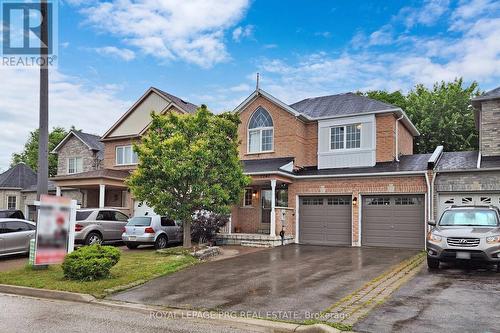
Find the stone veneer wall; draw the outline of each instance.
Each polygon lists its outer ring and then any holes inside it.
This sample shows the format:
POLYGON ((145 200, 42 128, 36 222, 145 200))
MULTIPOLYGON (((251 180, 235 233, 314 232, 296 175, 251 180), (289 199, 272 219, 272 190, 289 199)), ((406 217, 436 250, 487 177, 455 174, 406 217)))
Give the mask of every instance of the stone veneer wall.
POLYGON ((493 101, 488 101, 482 102, 481 108, 480 131, 480 151, 483 156, 500 156, 500 100, 495 100, 493 101))

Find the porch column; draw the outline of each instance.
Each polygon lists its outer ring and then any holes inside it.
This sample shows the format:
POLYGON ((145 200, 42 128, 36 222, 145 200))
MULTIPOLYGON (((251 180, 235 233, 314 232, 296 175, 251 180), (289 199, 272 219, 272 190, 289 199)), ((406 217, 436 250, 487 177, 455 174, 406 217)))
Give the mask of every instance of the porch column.
POLYGON ((61 187, 57 186, 56 189, 56 196, 60 197, 61 195, 61 187))
POLYGON ((100 184, 99 187, 99 208, 103 208, 105 205, 105 187, 107 187, 103 184, 100 184))
POLYGON ((276 233, 276 226, 275 201, 276 193, 275 195, 276 184, 276 180, 272 178, 271 183, 271 208, 270 227, 270 235, 275 237, 276 233))

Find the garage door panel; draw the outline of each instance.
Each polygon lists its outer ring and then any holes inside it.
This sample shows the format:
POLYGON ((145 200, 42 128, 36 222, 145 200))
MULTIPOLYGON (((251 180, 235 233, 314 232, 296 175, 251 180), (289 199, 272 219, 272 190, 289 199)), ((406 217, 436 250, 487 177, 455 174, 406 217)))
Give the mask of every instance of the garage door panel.
POLYGON ((345 196, 320 196, 316 197, 300 197, 299 212, 299 239, 301 243, 324 245, 351 245, 351 215, 351 197, 345 196))
POLYGON ((424 248, 424 231, 425 225, 424 217, 425 211, 424 196, 420 195, 384 195, 382 196, 367 196, 363 198, 362 209, 362 245, 369 246, 401 247, 410 248, 424 248))

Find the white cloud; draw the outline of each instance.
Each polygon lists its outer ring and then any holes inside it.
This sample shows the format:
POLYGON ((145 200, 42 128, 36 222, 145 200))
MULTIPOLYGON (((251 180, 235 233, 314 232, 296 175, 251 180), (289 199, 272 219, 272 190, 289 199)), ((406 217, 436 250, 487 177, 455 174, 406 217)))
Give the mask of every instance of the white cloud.
MULTIPOLYGON (((102 134, 122 114, 131 103, 122 100, 116 97, 118 87, 112 85, 98 86, 74 77, 70 77, 52 69, 50 73, 49 100, 49 124, 50 128, 57 126, 68 128, 72 125, 89 133, 102 134)), ((2 132, 0 136, 0 169, 8 168, 12 153, 21 151, 30 131, 38 127, 39 97, 39 76, 38 71, 3 67, 0 71, 0 119, 2 126, 2 132)))
POLYGON ((124 48, 120 48, 113 46, 108 46, 104 47, 96 48, 95 50, 98 54, 103 55, 107 55, 120 58, 121 59, 125 61, 130 61, 134 59, 135 59, 135 52, 129 49, 124 48))
POLYGON ((431 26, 435 24, 449 8, 450 0, 426 0, 422 6, 417 8, 411 7, 406 7, 402 9, 397 16, 397 18, 403 21, 407 28, 411 28, 417 25, 431 26))
POLYGON ((326 38, 330 38, 332 34, 331 33, 330 31, 320 31, 322 32, 317 32, 313 35, 318 36, 320 36, 326 38))
POLYGON ((243 26, 238 26, 237 28, 233 30, 232 35, 233 40, 236 42, 240 42, 242 39, 252 37, 254 29, 254 25, 249 25, 242 27, 243 26))
POLYGON ((242 18, 249 4, 249 0, 114 0, 107 2, 81 2, 81 12, 86 18, 86 23, 105 33, 109 33, 119 38, 128 45, 136 47, 146 54, 168 61, 179 59, 203 67, 208 68, 229 58, 224 41, 224 33, 242 18))

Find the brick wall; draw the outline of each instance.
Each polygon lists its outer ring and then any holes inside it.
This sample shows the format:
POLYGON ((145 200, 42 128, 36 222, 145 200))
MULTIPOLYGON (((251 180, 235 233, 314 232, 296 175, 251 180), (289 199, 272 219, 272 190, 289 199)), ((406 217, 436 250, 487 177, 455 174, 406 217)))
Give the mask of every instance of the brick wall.
POLYGON ((412 155, 413 153, 413 136, 409 130, 400 121, 398 129, 398 143, 399 155, 412 155))
POLYGON ((240 233, 257 233, 261 226, 260 222, 261 218, 261 209, 260 192, 258 187, 252 187, 253 190, 257 191, 257 195, 252 198, 252 206, 243 207, 241 201, 239 205, 232 207, 231 223, 234 231, 236 231, 236 227, 240 233))
POLYGON ((494 101, 488 101, 482 102, 481 107, 480 139, 480 150, 483 156, 500 156, 500 100, 496 100, 494 101))
POLYGON ((317 165, 317 123, 305 123, 298 119, 293 115, 263 97, 258 97, 243 110, 240 114, 241 123, 238 130, 240 142, 240 159, 244 160, 285 157, 295 157, 295 164, 298 166, 310 166, 317 165), (273 119, 274 131, 274 151, 269 153, 255 154, 247 154, 247 132, 249 120, 254 112, 259 106, 265 108, 269 113, 273 119))
POLYGON ((83 164, 83 168, 82 172, 85 172, 95 170, 100 167, 100 163, 96 155, 80 140, 74 136, 70 136, 72 137, 59 149, 58 154, 58 164, 57 175, 64 175, 68 174, 68 158, 81 157, 83 164))
POLYGON ((395 127, 396 119, 393 114, 382 114, 376 116, 376 162, 384 162, 393 161, 395 157, 395 127))

